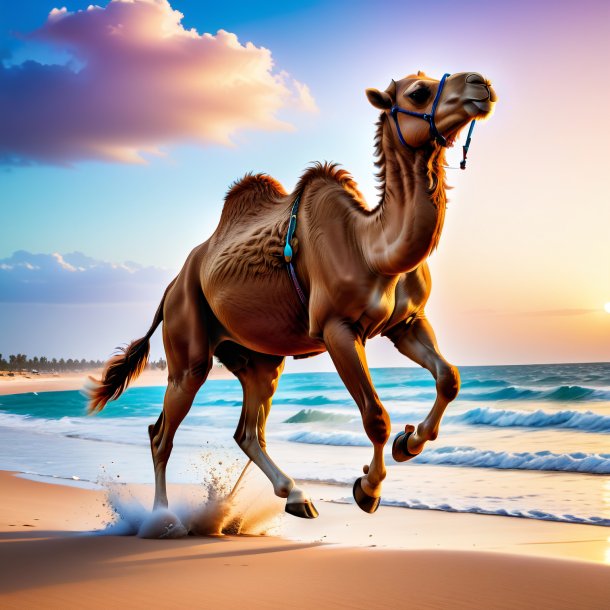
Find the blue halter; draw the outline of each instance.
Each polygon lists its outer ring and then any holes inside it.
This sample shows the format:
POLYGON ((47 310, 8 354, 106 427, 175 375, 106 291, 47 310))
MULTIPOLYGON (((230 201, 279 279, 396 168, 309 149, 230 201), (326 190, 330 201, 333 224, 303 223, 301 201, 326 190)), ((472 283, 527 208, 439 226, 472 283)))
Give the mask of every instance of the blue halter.
MULTIPOLYGON (((400 113, 419 118, 424 120, 429 124, 431 137, 441 146, 446 147, 447 143, 446 139, 438 130, 435 123, 435 114, 446 80, 451 74, 445 73, 440 81, 432 106, 430 113, 423 113, 412 111, 402 108, 395 104, 391 108, 390 113, 394 120, 398 136, 401 143, 409 149, 414 149, 406 141, 402 133, 398 119, 398 114, 400 113)), ((466 143, 463 147, 463 158, 460 164, 460 169, 466 169, 466 159, 471 140, 472 133, 474 128, 475 121, 473 120, 470 125, 466 143)))
POLYGON ((434 99, 430 113, 421 113, 404 109, 394 104, 391 109, 391 114, 394 120, 399 138, 402 144, 408 148, 412 148, 405 140, 401 131, 398 119, 398 113, 404 114, 422 119, 429 123, 430 129, 430 134, 441 146, 446 147, 447 143, 445 137, 440 134, 435 124, 435 115, 439 100, 447 78, 451 74, 445 73, 440 82, 434 99))

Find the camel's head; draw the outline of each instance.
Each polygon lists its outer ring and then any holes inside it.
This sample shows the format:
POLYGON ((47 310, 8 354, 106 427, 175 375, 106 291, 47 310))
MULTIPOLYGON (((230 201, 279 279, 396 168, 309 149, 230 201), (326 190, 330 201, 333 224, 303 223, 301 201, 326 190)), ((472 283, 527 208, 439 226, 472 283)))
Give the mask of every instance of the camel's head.
POLYGON ((484 119, 492 113, 497 97, 489 81, 478 73, 458 73, 450 75, 440 81, 427 76, 421 71, 416 75, 410 75, 398 81, 393 81, 384 92, 374 89, 367 89, 366 94, 371 104, 389 115, 395 138, 398 146, 405 145, 410 148, 418 148, 435 141, 443 145, 451 146, 461 129, 474 119, 484 119))

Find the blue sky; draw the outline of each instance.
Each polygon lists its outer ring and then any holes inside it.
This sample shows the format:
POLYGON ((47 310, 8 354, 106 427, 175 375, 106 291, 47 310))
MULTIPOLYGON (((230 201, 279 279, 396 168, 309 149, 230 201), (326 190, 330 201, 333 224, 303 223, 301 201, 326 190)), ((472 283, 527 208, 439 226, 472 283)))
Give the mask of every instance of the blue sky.
MULTIPOLYGON (((608 5, 601 2, 486 3, 481 1, 416 3, 392 2, 211 3, 173 0, 170 6, 184 15, 181 25, 201 33, 223 29, 271 52, 274 76, 283 72, 308 87, 317 110, 304 110, 295 98, 274 111, 276 118, 291 125, 291 129, 237 128, 230 135, 230 145, 179 137, 157 142, 163 157, 144 153, 145 164, 74 158, 67 162, 4 163, 0 170, 0 202, 4 221, 0 227, 0 273, 18 251, 47 256, 54 274, 62 272, 51 255, 80 252, 108 270, 128 261, 152 270, 146 299, 119 279, 104 283, 108 302, 101 305, 89 282, 80 287, 90 298, 55 300, 58 276, 50 273, 41 280, 39 295, 24 297, 16 283, 0 283, 0 352, 44 353, 50 356, 104 357, 118 344, 140 335, 148 326, 166 278, 179 268, 188 252, 211 234, 219 216, 224 194, 231 182, 248 171, 267 171, 291 189, 305 166, 313 160, 337 160, 352 172, 371 205, 376 201, 372 148, 373 126, 377 113, 364 98, 365 87, 385 88, 390 79, 421 69, 438 78, 445 72, 475 70, 490 77, 501 98, 494 117, 476 129, 467 173, 449 175, 453 187, 445 232, 432 262, 435 286, 429 312, 451 360, 461 363, 593 360, 610 359, 610 317, 601 309, 610 298, 610 252, 604 227, 610 225, 607 185, 592 179, 591 161, 604 154, 609 127, 604 109, 610 92, 606 78, 608 5)), ((6 75, 28 59, 43 64, 65 64, 75 56, 59 45, 22 36, 43 27, 51 9, 65 5, 70 12, 85 9, 90 2, 36 1, 0 4, 0 49, 6 75)), ((372 342, 371 364, 397 366, 403 362, 392 350, 372 342)), ((37 102, 42 121, 54 122, 43 95, 37 102)), ((245 95, 233 111, 237 117, 252 103, 245 95)), ((328 361, 313 359, 301 367, 328 367, 328 361)), ((38 131, 26 129, 29 140, 36 141, 38 131)))
MULTIPOLYGON (((451 10, 451 16, 438 21, 438 30, 456 30, 449 17, 458 19, 464 33, 438 48, 429 48, 430 19, 422 8, 398 2, 381 3, 374 6, 367 2, 255 3, 203 3, 182 1, 171 4, 185 15, 183 23, 186 28, 194 27, 201 33, 223 28, 237 34, 241 42, 252 41, 271 50, 277 71, 286 71, 309 86, 320 111, 311 117, 284 107, 279 114, 294 125, 295 131, 288 134, 251 130, 235 133, 234 147, 173 145, 166 148, 170 157, 143 167, 85 161, 72 168, 42 167, 9 170, 3 177, 3 199, 10 202, 14 228, 1 236, 0 255, 6 256, 19 249, 48 252, 61 247, 61 251, 84 250, 93 257, 117 260, 137 257, 140 263, 179 267, 189 249, 213 230, 228 184, 247 171, 269 171, 290 189, 307 163, 319 159, 335 160, 347 166, 374 202, 375 196, 372 166, 372 135, 376 111, 367 104, 363 89, 370 86, 385 88, 392 78, 420 68, 436 73, 461 70, 464 63, 477 65, 480 72, 497 72, 498 59, 471 52, 462 39, 477 39, 477 47, 491 45, 493 37, 488 31, 480 41, 480 27, 464 12, 457 14, 453 2, 440 2, 436 6, 451 10), (184 238, 167 240, 167 232, 184 238), (456 60, 455 53, 465 56, 463 60, 456 60)), ((17 8, 10 16, 16 20, 10 30, 29 31, 41 26, 55 2, 26 3, 27 11, 17 8)), ((9 38, 9 47, 20 60, 32 55, 42 61, 54 61, 46 46, 34 45, 33 52, 28 54, 29 45, 9 38)), ((70 10, 85 9, 89 2, 67 3, 70 10)))

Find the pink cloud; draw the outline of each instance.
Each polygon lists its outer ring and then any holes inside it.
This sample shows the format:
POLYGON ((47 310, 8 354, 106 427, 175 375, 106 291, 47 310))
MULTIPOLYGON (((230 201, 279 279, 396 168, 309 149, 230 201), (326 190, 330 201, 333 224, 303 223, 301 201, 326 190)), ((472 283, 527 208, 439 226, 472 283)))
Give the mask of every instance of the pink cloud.
POLYGON ((76 62, 68 66, 46 65, 31 61, 14 66, 0 66, 0 161, 7 163, 66 163, 86 159, 142 163, 142 152, 158 153, 161 146, 181 141, 230 145, 232 134, 245 129, 279 130, 292 127, 278 118, 278 111, 285 106, 307 111, 315 110, 315 103, 307 86, 294 80, 286 72, 275 72, 271 51, 248 42, 243 46, 234 34, 221 30, 212 35, 184 29, 181 23, 182 14, 172 9, 168 0, 113 0, 104 8, 94 6, 72 13, 63 8, 51 10, 45 25, 26 37, 70 52, 76 62))

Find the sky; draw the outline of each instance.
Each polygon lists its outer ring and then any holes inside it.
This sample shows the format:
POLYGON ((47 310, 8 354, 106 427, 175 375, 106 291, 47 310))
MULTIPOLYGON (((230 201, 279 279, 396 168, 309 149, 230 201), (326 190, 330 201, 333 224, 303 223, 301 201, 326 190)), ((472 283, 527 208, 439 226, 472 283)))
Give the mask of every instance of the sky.
MULTIPOLYGON (((89 2, 32 0, 0 4, 0 353, 100 359, 147 330, 165 286, 181 266, 188 252, 214 232, 228 185, 249 171, 268 172, 291 190, 305 167, 314 160, 336 161, 353 174, 371 207, 377 203, 372 141, 377 113, 363 94, 367 87, 385 88, 390 81, 420 70, 438 78, 445 72, 477 71, 491 80, 499 97, 493 117, 475 128, 467 172, 449 171, 450 201, 439 248, 430 259, 434 288, 427 310, 445 357, 458 365, 610 361, 610 316, 603 308, 610 300, 610 195, 607 144, 610 134, 608 73, 610 8, 607 2, 589 0, 492 3, 478 0, 415 2, 408 1, 202 2, 191 0, 116 0, 88 9, 89 2)), ((370 366, 400 366, 410 364, 384 339, 375 339, 367 345, 370 366)), ((289 362, 287 371, 332 369, 328 357, 289 362)), ((448 152, 451 165, 459 161, 459 146, 448 152)), ((163 355, 158 332, 151 355, 163 355)))

